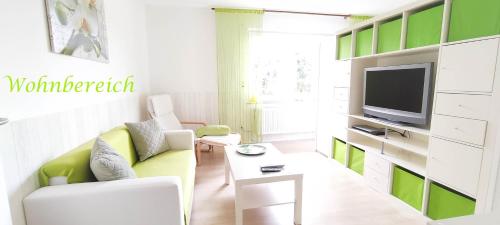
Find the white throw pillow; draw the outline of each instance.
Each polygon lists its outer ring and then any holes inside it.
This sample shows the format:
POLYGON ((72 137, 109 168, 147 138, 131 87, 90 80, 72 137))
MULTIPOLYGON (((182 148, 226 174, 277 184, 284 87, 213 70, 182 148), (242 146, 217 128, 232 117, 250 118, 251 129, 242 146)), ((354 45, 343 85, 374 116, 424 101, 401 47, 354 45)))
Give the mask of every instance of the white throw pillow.
POLYGON ((115 151, 112 147, 99 137, 96 140, 91 153, 90 165, 91 169, 98 181, 106 181, 136 178, 136 175, 134 171, 131 167, 126 159, 115 151))
POLYGON ((143 161, 151 157, 166 151, 170 148, 167 142, 165 131, 159 122, 155 118, 147 121, 136 123, 125 123, 129 131, 133 141, 136 150, 139 156, 139 160, 143 161))

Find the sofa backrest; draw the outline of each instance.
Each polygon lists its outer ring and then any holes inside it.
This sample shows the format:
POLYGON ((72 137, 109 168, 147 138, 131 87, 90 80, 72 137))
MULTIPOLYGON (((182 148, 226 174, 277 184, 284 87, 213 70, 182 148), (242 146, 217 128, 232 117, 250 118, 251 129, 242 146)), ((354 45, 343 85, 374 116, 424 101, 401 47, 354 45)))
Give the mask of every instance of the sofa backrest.
MULTIPOLYGON (((62 155, 57 158, 46 163, 39 169, 39 181, 41 187, 48 186, 51 178, 58 177, 65 177, 68 184, 74 183, 93 182, 96 180, 90 168, 90 155, 95 139, 94 139, 62 155)), ((134 146, 130 134, 125 126, 119 126, 108 131, 100 135, 102 139, 109 144, 121 155, 128 161, 131 166, 135 164, 138 160, 134 146)))

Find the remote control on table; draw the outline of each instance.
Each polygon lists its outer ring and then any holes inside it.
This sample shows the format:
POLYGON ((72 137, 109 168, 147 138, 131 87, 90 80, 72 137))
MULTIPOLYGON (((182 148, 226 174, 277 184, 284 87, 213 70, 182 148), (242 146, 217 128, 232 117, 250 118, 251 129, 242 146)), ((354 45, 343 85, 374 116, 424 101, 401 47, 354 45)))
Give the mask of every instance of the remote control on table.
POLYGON ((261 170, 261 172, 280 172, 282 169, 283 168, 275 167, 262 167, 261 170))

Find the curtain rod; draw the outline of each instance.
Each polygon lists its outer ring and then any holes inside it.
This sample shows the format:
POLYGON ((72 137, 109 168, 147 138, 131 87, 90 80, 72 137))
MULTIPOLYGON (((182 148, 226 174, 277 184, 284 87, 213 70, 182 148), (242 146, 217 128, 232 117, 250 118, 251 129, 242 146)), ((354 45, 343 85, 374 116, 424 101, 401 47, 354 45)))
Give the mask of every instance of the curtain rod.
MULTIPOLYGON (((342 17, 347 18, 353 16, 350 14, 338 14, 322 13, 308 12, 294 11, 276 10, 263 9, 264 12, 284 13, 295 14, 315 15, 326 16, 331 16, 342 17)), ((210 9, 214 10, 217 8, 212 8, 210 9)))

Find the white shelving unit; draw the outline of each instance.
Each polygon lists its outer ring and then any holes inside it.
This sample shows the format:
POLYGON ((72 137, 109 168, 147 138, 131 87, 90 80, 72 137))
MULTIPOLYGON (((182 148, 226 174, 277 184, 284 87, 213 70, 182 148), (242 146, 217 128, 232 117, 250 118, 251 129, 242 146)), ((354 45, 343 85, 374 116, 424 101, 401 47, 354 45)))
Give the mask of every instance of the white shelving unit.
MULTIPOLYGON (((451 10, 453 0, 423 0, 358 24, 338 32, 337 38, 351 34, 351 57, 336 61, 339 73, 335 74, 334 87, 347 88, 349 93, 346 100, 335 100, 334 104, 338 110, 332 116, 336 117, 334 137, 346 142, 348 151, 346 158, 348 162, 350 146, 355 146, 376 157, 391 164, 391 173, 396 165, 422 176, 425 182, 424 186, 421 212, 426 216, 430 183, 437 183, 476 200, 475 213, 482 213, 491 211, 494 190, 497 176, 496 172, 500 159, 500 147, 496 139, 500 130, 500 83, 496 74, 500 74, 500 35, 496 35, 453 42, 447 42, 451 10), (433 108, 431 120, 426 127, 415 127, 402 125, 363 116, 363 102, 364 68, 422 63, 433 62, 433 92, 432 101, 433 108), (428 46, 406 49, 406 40, 409 16, 418 11, 439 5, 444 4, 441 33, 439 43, 428 46), (391 52, 377 53, 377 41, 380 24, 398 17, 402 20, 400 49, 391 52), (356 48, 356 33, 368 27, 373 27, 372 54, 359 57, 354 56, 356 48), (409 134, 404 138, 395 132, 385 136, 375 136, 352 128, 353 125, 368 125, 380 128, 391 129, 409 134), (474 175, 472 171, 481 171, 474 175)), ((377 174, 388 177, 381 182, 392 182, 392 174, 377 174)), ((365 167, 365 171, 374 169, 365 167)))

